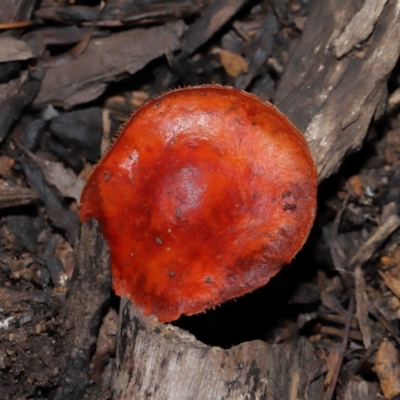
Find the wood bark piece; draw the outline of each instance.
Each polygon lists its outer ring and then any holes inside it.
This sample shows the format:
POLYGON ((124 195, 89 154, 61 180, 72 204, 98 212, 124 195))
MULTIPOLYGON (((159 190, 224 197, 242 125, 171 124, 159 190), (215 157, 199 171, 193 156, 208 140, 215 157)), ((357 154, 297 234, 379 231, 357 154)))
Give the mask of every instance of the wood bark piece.
POLYGON ((259 340, 243 343, 228 350, 209 346, 198 341, 190 334, 169 324, 161 324, 153 317, 145 317, 129 300, 125 299, 121 303, 119 341, 117 351, 117 359, 113 383, 113 400, 143 399, 150 398, 154 400, 219 399, 322 399, 322 379, 309 382, 310 367, 316 364, 316 358, 311 344, 303 338, 297 342, 278 345, 270 345, 259 340))
POLYGON ((11 207, 15 207, 29 204, 35 202, 39 200, 39 195, 35 191, 31 189, 18 186, 11 186, 9 187, 4 187, 0 188, 0 209, 11 207))
POLYGON ((363 272, 361 266, 357 265, 354 271, 355 290, 356 306, 356 315, 360 330, 362 334, 364 347, 367 349, 371 346, 372 340, 370 322, 368 318, 368 296, 366 290, 366 285, 363 272))
POLYGON ((60 366, 63 370, 64 379, 57 392, 54 400, 77 399, 82 399, 89 383, 88 372, 90 359, 95 349, 99 327, 110 297, 111 275, 109 264, 108 246, 98 231, 98 223, 93 220, 83 226, 81 239, 75 251, 75 260, 74 281, 65 306, 62 317, 62 322, 69 331, 64 345, 65 349, 59 354, 68 354, 68 360, 60 360, 60 366))
POLYGON ((348 262, 348 268, 351 272, 358 265, 362 266, 369 260, 379 247, 393 232, 399 228, 400 224, 400 218, 396 215, 392 215, 383 223, 377 228, 374 232, 360 247, 354 255, 348 262))
POLYGON ((252 80, 260 70, 260 69, 270 56, 272 52, 274 44, 274 38, 278 31, 278 24, 275 16, 271 14, 267 14, 256 35, 252 44, 250 53, 245 56, 249 67, 247 73, 239 75, 235 80, 235 88, 243 90, 246 89, 252 80))
MULTIPOLYGON (((131 1, 116 3, 106 3, 98 21, 96 21, 96 26, 122 26, 129 23, 141 24, 158 23, 165 21, 186 17, 199 11, 203 5, 204 1, 200 0, 195 1, 179 0, 168 2, 153 2, 153 4, 142 4, 139 2, 131 1)), ((58 5, 40 8, 35 12, 35 16, 40 19, 51 20, 65 24, 89 22, 96 20, 98 7, 93 7, 81 5, 58 5)))
POLYGON ((358 11, 340 36, 333 40, 332 44, 335 57, 340 58, 352 51, 361 43, 369 37, 373 30, 373 28, 383 9, 388 0, 366 0, 359 12, 358 11))
POLYGON ((248 0, 219 0, 221 1, 211 2, 201 17, 194 23, 190 27, 185 33, 182 39, 181 48, 181 53, 179 57, 180 61, 188 57, 200 46, 212 37, 213 34, 217 31, 240 10, 247 1, 248 0))
POLYGON ((0 3, 0 23, 7 23, 17 21, 21 21, 25 19, 29 19, 34 8, 36 4, 36 0, 2 0, 0 3))
POLYGON ((66 64, 47 70, 40 91, 34 102, 34 106, 42 107, 49 103, 67 108, 95 99, 105 90, 109 81, 121 79, 125 73, 133 74, 142 68, 150 61, 163 55, 166 50, 173 51, 178 47, 179 39, 183 33, 185 24, 181 21, 162 26, 146 29, 135 29, 117 33, 109 37, 100 39, 92 39, 83 54, 76 59, 66 64))
POLYGON ((63 200, 57 191, 54 187, 49 185, 41 169, 30 155, 31 153, 27 152, 20 155, 18 159, 17 159, 20 164, 23 171, 29 183, 36 191, 47 208, 58 208, 63 209, 63 200))
POLYGON ((25 41, 14 38, 8 37, 2 37, 0 40, 0 62, 5 62, 22 60, 26 60, 34 56, 29 46, 25 41))
POLYGON ((375 400, 379 398, 380 394, 379 389, 377 388, 371 383, 364 380, 350 380, 347 384, 344 390, 343 397, 344 400, 375 400))
POLYGON ((389 1, 383 9, 367 42, 358 44, 360 51, 343 59, 338 59, 330 52, 333 42, 345 29, 362 5, 362 1, 337 0, 319 1, 314 2, 313 9, 306 23, 303 36, 293 52, 276 94, 275 101, 279 109, 283 112, 304 132, 317 166, 320 180, 326 178, 337 170, 346 154, 359 148, 365 138, 369 125, 381 103, 385 99, 387 79, 398 59, 400 51, 400 27, 399 23, 400 1, 389 1))
POLYGON ((8 82, 0 85, 0 143, 8 133, 11 126, 20 115, 23 109, 32 102, 38 92, 43 74, 42 71, 38 70, 31 74, 27 71, 23 71, 18 78, 11 80, 8 82))
POLYGON ((173 75, 169 68, 162 71, 158 77, 158 81, 154 86, 152 95, 155 95, 177 85, 181 79, 185 82, 191 84, 196 84, 198 80, 192 77, 193 72, 186 62, 189 57, 201 46, 205 44, 217 32, 226 24, 230 21, 235 14, 244 6, 247 0, 220 0, 211 2, 204 11, 200 18, 193 23, 189 27, 182 37, 180 51, 176 58, 173 56, 172 51, 167 51, 166 55, 169 65, 175 70, 173 75))

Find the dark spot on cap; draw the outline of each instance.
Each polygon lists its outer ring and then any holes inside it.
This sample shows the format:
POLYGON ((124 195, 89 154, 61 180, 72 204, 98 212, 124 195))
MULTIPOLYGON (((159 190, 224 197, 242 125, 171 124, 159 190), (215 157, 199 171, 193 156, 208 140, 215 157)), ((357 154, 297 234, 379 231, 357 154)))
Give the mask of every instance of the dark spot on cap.
POLYGON ((288 210, 294 210, 298 207, 294 204, 290 203, 285 203, 283 206, 283 210, 287 211, 288 210))
POLYGON ((170 276, 171 278, 175 276, 175 272, 173 271, 172 270, 169 274, 169 278, 170 276))
POLYGON ((211 284, 212 283, 212 279, 210 277, 206 277, 205 279, 205 283, 207 284, 211 284))
POLYGON ((232 106, 228 109, 226 113, 230 111, 233 111, 239 108, 238 107, 237 105, 234 105, 232 106))
POLYGON ((157 237, 155 240, 156 244, 158 245, 162 245, 162 240, 161 239, 157 237))

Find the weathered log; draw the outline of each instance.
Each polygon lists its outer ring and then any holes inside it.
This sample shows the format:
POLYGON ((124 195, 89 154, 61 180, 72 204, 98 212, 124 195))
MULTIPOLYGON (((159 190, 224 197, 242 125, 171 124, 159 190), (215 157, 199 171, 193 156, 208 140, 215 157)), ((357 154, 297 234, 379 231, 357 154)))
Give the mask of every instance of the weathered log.
POLYGON ((350 53, 343 58, 337 58, 337 43, 354 43, 351 33, 345 28, 359 17, 359 13, 369 13, 367 8, 371 2, 343 0, 314 1, 312 11, 306 23, 302 38, 294 50, 280 83, 275 98, 276 105, 303 131, 317 165, 320 180, 324 179, 336 171, 347 154, 360 148, 368 130, 371 120, 380 116, 386 104, 387 90, 387 80, 399 57, 400 49, 400 27, 399 22, 400 4, 398 0, 388 1, 375 24, 363 25, 364 34, 358 33, 360 37, 369 38, 346 50, 350 53))
MULTIPOLYGON (((304 339, 297 342, 280 345, 270 345, 259 340, 243 343, 228 350, 203 344, 185 331, 169 324, 160 324, 154 316, 146 317, 127 299, 123 298, 120 313, 119 340, 116 365, 112 387, 114 399, 210 399, 221 398, 244 399, 281 398, 313 399, 322 397, 322 378, 311 381, 318 364, 311 344, 304 339)), ((83 226, 80 242, 75 251, 75 276, 61 320, 66 327, 65 354, 69 354, 68 358, 60 360, 60 368, 64 370, 64 379, 56 394, 55 399, 81 398, 87 390, 89 379, 87 373, 90 360, 93 353, 102 316, 109 300, 110 276, 110 257, 107 245, 99 232, 99 224, 92 220, 83 226)))
POLYGON ((67 359, 60 357, 60 367, 63 371, 64 378, 54 398, 55 400, 74 399, 79 399, 83 398, 89 383, 88 373, 90 360, 95 350, 99 327, 110 297, 111 275, 109 264, 109 254, 108 247, 99 231, 99 224, 93 220, 83 226, 80 242, 75 250, 75 267, 72 286, 62 315, 60 319, 67 331, 63 354, 68 355, 67 359))
POLYGON ((271 345, 259 340, 243 343, 228 350, 217 347, 208 346, 198 341, 190 334, 172 325, 159 323, 154 317, 146 317, 126 298, 121 304, 119 339, 113 385, 113 399, 118 400, 143 399, 149 398, 175 400, 198 399, 313 399, 322 398, 322 379, 310 381, 312 369, 316 364, 316 358, 311 344, 303 338, 296 343, 288 343, 281 345, 271 345))

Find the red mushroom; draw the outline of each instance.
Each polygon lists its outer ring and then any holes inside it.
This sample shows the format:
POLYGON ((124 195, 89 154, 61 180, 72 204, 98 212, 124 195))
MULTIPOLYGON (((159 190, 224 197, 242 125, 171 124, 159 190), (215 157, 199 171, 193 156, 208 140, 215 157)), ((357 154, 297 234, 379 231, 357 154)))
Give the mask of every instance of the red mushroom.
POLYGON ((212 85, 174 90, 150 101, 133 115, 110 151, 106 154, 89 179, 82 195, 80 213, 82 223, 94 218, 98 220, 103 234, 110 248, 114 291, 121 296, 127 296, 148 315, 153 314, 162 322, 176 320, 182 314, 194 314, 265 285, 285 264, 289 263, 307 239, 316 211, 317 173, 306 143, 301 133, 271 104, 262 102, 253 95, 230 88, 212 85))

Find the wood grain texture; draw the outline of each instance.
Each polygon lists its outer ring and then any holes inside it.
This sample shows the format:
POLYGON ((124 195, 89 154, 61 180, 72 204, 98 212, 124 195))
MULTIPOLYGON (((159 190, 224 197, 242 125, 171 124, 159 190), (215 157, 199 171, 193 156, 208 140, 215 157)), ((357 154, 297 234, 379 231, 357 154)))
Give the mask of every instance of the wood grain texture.
POLYGON ((374 400, 380 397, 379 390, 376 386, 369 382, 365 381, 350 380, 345 387, 343 394, 343 400, 374 400))
POLYGON ((363 1, 330 0, 326 1, 316 1, 313 9, 306 23, 302 38, 292 53, 290 61, 282 78, 274 100, 279 109, 287 115, 298 128, 304 132, 318 169, 320 182, 337 170, 346 154, 360 148, 368 130, 371 120, 378 117, 380 109, 385 102, 388 77, 396 64, 400 51, 400 28, 399 22, 400 6, 398 1, 389 1, 383 9, 367 42, 357 43, 358 51, 349 54, 347 58, 337 59, 332 53, 333 40, 339 36, 361 8, 363 1))
POLYGON ((85 52, 79 57, 66 64, 53 68, 47 69, 39 92, 34 102, 34 106, 42 107, 50 103, 66 108, 95 99, 105 90, 107 81, 115 80, 116 76, 122 77, 126 73, 133 74, 142 68, 150 61, 163 55, 166 48, 172 51, 178 47, 179 39, 183 32, 185 25, 181 20, 167 25, 143 29, 134 29, 121 32, 109 37, 103 38, 101 40, 91 39, 85 52))
POLYGON ((20 76, 6 83, 0 84, 0 124, 1 128, 0 135, 0 141, 2 141, 8 132, 13 123, 17 120, 25 107, 32 102, 39 90, 44 71, 38 70, 31 73, 25 71, 21 72, 20 76))
POLYGON ((72 286, 62 316, 62 321, 68 333, 64 344, 65 348, 60 354, 67 354, 69 359, 60 358, 60 367, 63 371, 64 379, 55 396, 54 400, 75 399, 82 399, 89 383, 88 370, 90 359, 95 349, 99 327, 110 297, 111 275, 109 264, 109 254, 108 247, 103 238, 98 232, 99 224, 93 220, 82 227, 81 239, 75 251, 75 267, 72 286))
POLYGON ((9 187, 2 187, 0 190, 0 209, 11 207, 16 207, 29 204, 35 202, 39 201, 39 196, 35 191, 31 189, 18 186, 11 186, 9 187))
POLYGON ((35 0, 2 0, 0 3, 0 23, 6 23, 20 21, 29 19, 35 6, 35 0))
POLYGON ((297 342, 280 345, 270 345, 261 341, 245 342, 228 350, 208 346, 196 340, 191 334, 171 325, 158 323, 154 317, 145 317, 129 300, 125 299, 121 303, 119 340, 113 384, 113 400, 143 399, 150 398, 154 400, 225 399, 322 399, 322 379, 310 382, 311 366, 316 365, 316 358, 311 344, 303 338, 297 342))

